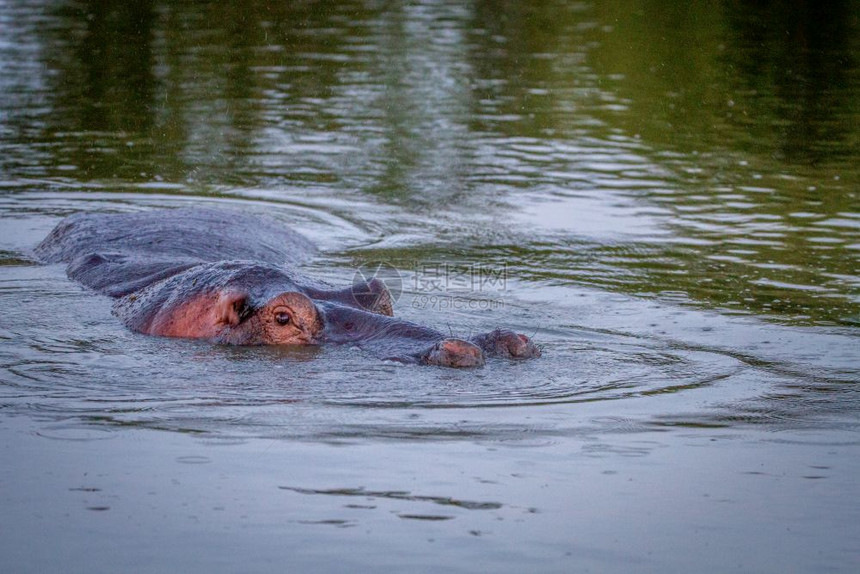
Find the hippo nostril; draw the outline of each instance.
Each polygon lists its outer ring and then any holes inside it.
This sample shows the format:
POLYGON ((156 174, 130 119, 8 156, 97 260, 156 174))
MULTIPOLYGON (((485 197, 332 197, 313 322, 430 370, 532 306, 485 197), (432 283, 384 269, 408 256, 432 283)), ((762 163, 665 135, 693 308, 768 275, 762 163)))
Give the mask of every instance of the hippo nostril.
POLYGON ((479 335, 471 340, 482 348, 485 352, 492 356, 495 356, 519 359, 524 358, 533 358, 541 356, 541 352, 530 338, 525 335, 515 333, 509 330, 499 329, 483 335, 479 335))
POLYGON ((480 348, 469 342, 458 339, 446 339, 436 344, 425 357, 423 362, 434 365, 453 367, 476 367, 484 364, 484 355, 480 348))
POLYGON ((508 345, 508 349, 512 356, 516 357, 522 355, 526 350, 528 342, 526 338, 521 335, 517 335, 516 337, 512 337, 509 341, 508 345))

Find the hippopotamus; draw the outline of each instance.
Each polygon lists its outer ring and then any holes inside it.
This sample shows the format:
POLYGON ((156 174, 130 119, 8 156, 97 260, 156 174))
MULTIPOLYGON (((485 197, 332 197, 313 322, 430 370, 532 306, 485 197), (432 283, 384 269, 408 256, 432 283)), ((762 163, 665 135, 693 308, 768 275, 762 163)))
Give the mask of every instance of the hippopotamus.
POLYGON ((453 367, 482 366, 487 356, 520 359, 540 357, 540 350, 528 337, 503 328, 468 338, 447 337, 435 329, 393 317, 393 298, 383 281, 375 277, 340 289, 297 272, 294 268, 317 251, 307 238, 267 217, 226 210, 183 208, 118 214, 79 213, 63 219, 35 249, 35 254, 43 263, 64 263, 69 277, 98 292, 114 298, 113 313, 132 331, 157 336, 192 338, 233 345, 284 345, 353 344, 385 360, 453 367))

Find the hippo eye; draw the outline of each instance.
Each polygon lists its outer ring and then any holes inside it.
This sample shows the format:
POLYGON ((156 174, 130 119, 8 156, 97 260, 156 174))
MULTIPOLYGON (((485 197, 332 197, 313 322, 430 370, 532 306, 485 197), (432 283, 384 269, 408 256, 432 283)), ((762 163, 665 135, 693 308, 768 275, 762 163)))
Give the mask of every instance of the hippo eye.
POLYGON ((275 315, 275 319, 278 324, 282 326, 288 325, 291 321, 291 317, 289 313, 285 312, 279 312, 275 315))

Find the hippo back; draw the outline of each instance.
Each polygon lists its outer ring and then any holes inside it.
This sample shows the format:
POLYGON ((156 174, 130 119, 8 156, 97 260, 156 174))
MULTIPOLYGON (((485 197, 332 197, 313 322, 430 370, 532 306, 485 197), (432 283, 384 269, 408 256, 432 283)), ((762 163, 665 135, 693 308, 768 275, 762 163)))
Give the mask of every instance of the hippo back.
POLYGON ((281 265, 294 265, 306 260, 315 252, 314 246, 304 237, 272 219, 233 211, 192 208, 181 209, 119 214, 101 214, 81 213, 66 217, 37 247, 34 254, 45 263, 72 262, 82 256, 105 253, 164 260, 176 259, 184 262, 196 260, 205 262, 242 259, 281 265))

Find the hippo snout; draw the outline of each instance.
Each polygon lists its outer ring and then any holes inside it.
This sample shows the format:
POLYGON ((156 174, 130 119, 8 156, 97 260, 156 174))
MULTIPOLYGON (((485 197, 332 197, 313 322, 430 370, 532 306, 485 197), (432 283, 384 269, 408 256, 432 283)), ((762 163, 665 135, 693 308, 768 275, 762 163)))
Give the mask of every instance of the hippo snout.
POLYGON ((384 358, 406 362, 452 367, 478 367, 484 364, 484 352, 478 345, 465 340, 454 338, 446 338, 437 331, 411 322, 371 312, 329 303, 323 303, 325 328, 324 326, 325 341, 341 343, 351 343, 373 352, 384 358))

